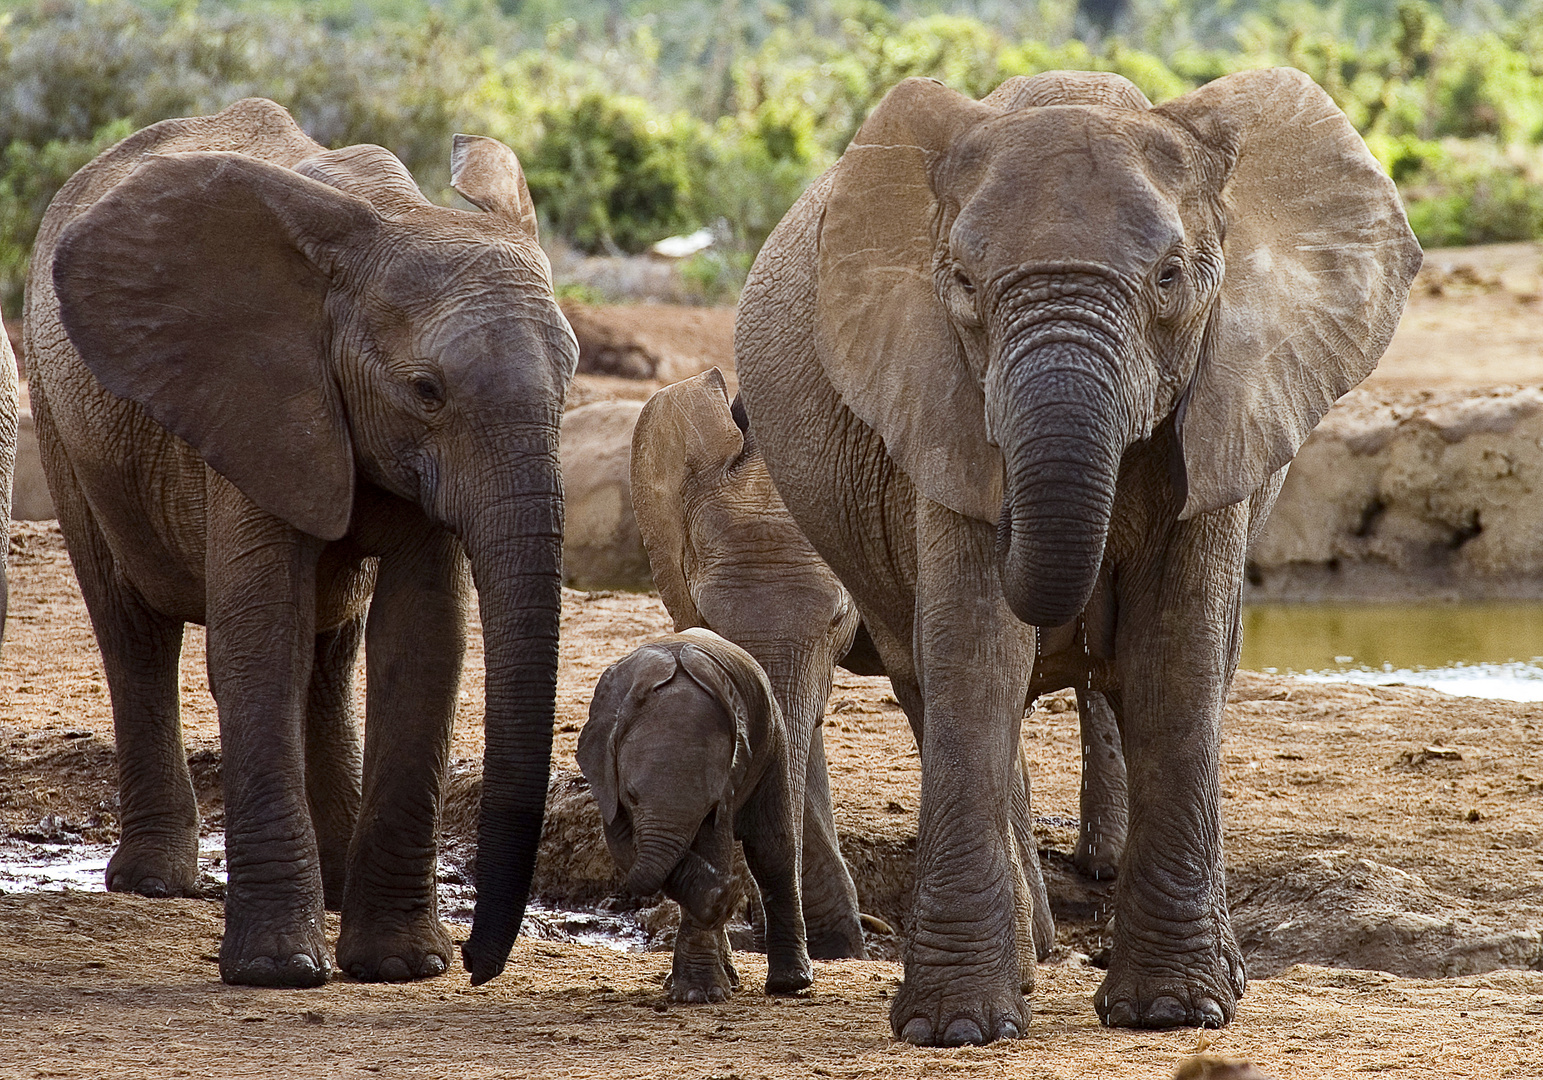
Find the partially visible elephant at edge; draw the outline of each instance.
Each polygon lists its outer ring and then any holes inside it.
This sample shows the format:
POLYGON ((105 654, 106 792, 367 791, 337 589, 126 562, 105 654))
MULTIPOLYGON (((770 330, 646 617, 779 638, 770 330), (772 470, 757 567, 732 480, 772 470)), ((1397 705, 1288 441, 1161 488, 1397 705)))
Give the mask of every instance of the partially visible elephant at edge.
POLYGON ((979 1043, 1027 1031, 1014 900, 1026 885, 1013 857, 1009 821, 1024 697, 1068 685, 1102 693, 1117 720, 1128 770, 1129 830, 1118 873, 1110 966, 1093 1004, 1106 1025, 1157 1028, 1228 1023, 1247 982, 1224 890, 1218 756, 1222 710, 1237 660, 1245 546, 1266 517, 1293 453, 1331 404, 1374 369, 1394 330, 1422 257, 1393 186, 1332 100, 1300 71, 1275 69, 1231 74, 1154 109, 1131 83, 1111 74, 1062 72, 1009 80, 979 103, 924 78, 903 81, 873 110, 839 163, 805 193, 762 248, 743 293, 736 327, 737 373, 753 429, 785 506, 855 599, 898 696, 920 734, 922 770, 917 899, 890 1023, 897 1037, 918 1044, 979 1043))
POLYGON ((378 146, 325 150, 273 102, 248 98, 213 116, 159 122, 106 151, 67 182, 46 213, 32 258, 24 312, 31 394, 46 473, 101 651, 112 698, 121 796, 121 839, 106 873, 110 890, 181 896, 196 892, 198 813, 183 751, 178 712, 178 659, 185 622, 207 625, 210 682, 220 712, 228 878, 219 971, 226 982, 309 987, 329 977, 324 907, 342 907, 338 965, 362 980, 402 980, 444 972, 452 956, 435 897, 435 829, 474 582, 486 641, 486 741, 474 926, 462 956, 475 984, 501 972, 522 919, 543 819, 555 698, 562 520, 557 428, 577 346, 555 300, 528 190, 513 152, 490 138, 456 136, 451 182, 480 212, 430 205, 398 159, 378 146), (352 682, 359 643, 367 647, 366 727, 361 751, 352 682))
POLYGON ((8 611, 8 564, 10 516, 17 451, 19 408, 19 384, 16 360, 4 327, 0 324, 0 506, 6 510, 4 517, 6 534, 0 547, 0 645, 3 645, 5 625, 8 611))
POLYGON ((565 490, 565 526, 563 544, 563 583, 575 589, 648 589, 651 584, 650 568, 633 510, 630 471, 632 436, 643 402, 628 400, 597 401, 565 412, 561 424, 561 453, 565 490))
POLYGON ((725 928, 742 893, 734 877, 734 841, 743 843, 746 862, 759 888, 766 919, 767 993, 791 993, 810 986, 813 973, 805 943, 798 871, 799 838, 795 824, 796 790, 789 767, 789 740, 785 721, 764 671, 747 652, 709 630, 695 627, 642 645, 606 670, 595 687, 588 719, 579 737, 577 759, 601 810, 606 841, 632 892, 645 897, 662 890, 682 907, 667 995, 682 1002, 722 1002, 739 985, 725 928))
POLYGON ((752 436, 733 413, 722 373, 715 368, 655 392, 644 408, 634 431, 631 460, 633 507, 658 589, 677 631, 704 626, 746 650, 765 669, 788 725, 800 833, 803 905, 810 955, 818 959, 866 956, 855 887, 838 845, 821 727, 836 665, 849 655, 860 626, 857 612, 844 588, 799 531, 778 496, 752 436))

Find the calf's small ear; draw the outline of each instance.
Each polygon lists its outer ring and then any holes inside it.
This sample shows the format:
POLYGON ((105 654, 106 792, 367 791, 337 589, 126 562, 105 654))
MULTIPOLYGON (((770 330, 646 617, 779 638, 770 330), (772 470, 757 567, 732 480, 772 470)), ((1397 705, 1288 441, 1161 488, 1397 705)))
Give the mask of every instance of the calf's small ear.
POLYGON ((514 152, 501 142, 489 137, 457 134, 453 138, 451 183, 457 192, 484 211, 507 218, 534 239, 538 238, 537 214, 521 166, 514 152))

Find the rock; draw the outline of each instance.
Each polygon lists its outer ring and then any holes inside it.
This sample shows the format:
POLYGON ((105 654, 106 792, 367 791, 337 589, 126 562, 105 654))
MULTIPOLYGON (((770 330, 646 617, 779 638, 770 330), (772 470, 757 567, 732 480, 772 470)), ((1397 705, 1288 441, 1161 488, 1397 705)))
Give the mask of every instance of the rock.
POLYGON ((568 411, 562 419, 561 453, 565 492, 564 584, 586 590, 615 588, 648 589, 652 584, 650 568, 633 513, 630 485, 631 436, 643 403, 635 401, 601 401, 568 411))
POLYGON ((1273 513, 1249 553, 1248 600, 1398 600, 1543 598, 1543 460, 1543 389, 1506 387, 1490 391, 1388 397, 1366 389, 1350 393, 1330 412, 1296 455, 1273 513))
POLYGON ((580 344, 579 373, 676 382, 716 366, 731 376, 733 369, 733 309, 659 304, 596 306, 569 301, 562 306, 580 344))

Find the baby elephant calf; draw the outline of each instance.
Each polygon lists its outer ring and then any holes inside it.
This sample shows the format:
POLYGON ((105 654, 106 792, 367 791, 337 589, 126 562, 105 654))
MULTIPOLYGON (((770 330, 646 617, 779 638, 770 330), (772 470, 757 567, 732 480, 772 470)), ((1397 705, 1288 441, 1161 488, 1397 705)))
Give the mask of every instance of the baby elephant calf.
POLYGON ((662 890, 682 907, 668 994, 673 1001, 723 1002, 737 984, 725 928, 737 897, 732 875, 733 841, 742 841, 747 863, 761 891, 766 918, 767 993, 789 993, 808 987, 812 980, 800 894, 800 859, 784 720, 762 667, 743 649, 705 629, 695 628, 641 646, 602 674, 578 746, 578 761, 600 807, 608 846, 634 894, 647 895, 662 890))

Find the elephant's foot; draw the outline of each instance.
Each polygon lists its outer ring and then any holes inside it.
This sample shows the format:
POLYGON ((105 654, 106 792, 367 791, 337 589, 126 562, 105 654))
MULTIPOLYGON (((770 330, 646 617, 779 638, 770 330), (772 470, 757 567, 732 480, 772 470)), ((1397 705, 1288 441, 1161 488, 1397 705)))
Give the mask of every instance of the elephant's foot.
POLYGON ((373 919, 354 917, 352 912, 346 912, 337 948, 339 967, 351 977, 364 982, 402 982, 437 976, 447 971, 453 953, 452 944, 437 917, 428 912, 405 922, 400 914, 373 919))
POLYGON ((332 969, 323 930, 323 919, 319 909, 306 927, 282 931, 241 926, 227 908, 226 931, 221 945, 219 966, 222 980, 227 984, 267 987, 306 988, 323 985, 330 977, 332 969))
POLYGON ((1072 857, 1073 864, 1082 875, 1098 881, 1112 880, 1116 877, 1124 836, 1116 839, 1101 834, 1095 829, 1090 829, 1085 823, 1072 857))
POLYGON ((128 838, 122 840, 108 863, 105 877, 108 892, 127 892, 155 898, 199 896, 196 828, 190 836, 168 836, 128 838))
POLYGON ((769 995, 784 995, 795 994, 808 988, 813 983, 813 970, 807 954, 801 950, 794 950, 785 955, 768 955, 768 974, 765 991, 769 995))
POLYGON ((722 957, 709 959, 683 958, 677 954, 667 985, 667 996, 670 1001, 690 1004, 725 1002, 739 986, 739 975, 732 962, 722 957))
POLYGON ((1109 970, 1095 997, 1095 1008, 1104 1025, 1112 1027, 1163 1029, 1182 1027, 1222 1027, 1234 1018, 1237 1002, 1247 986, 1242 956, 1224 911, 1203 933, 1191 938, 1184 948, 1157 954, 1150 948, 1133 948, 1131 934, 1120 934, 1117 923, 1109 970))
POLYGON ((1022 979, 1016 957, 1006 957, 1000 962, 968 967, 964 963, 923 965, 907 960, 904 980, 891 1006, 890 1021, 896 1037, 913 1045, 938 1046, 980 1045, 1000 1039, 1021 1038, 1028 1030, 1030 1007, 1020 988, 1022 979))
POLYGON ((828 960, 841 959, 867 959, 860 917, 854 910, 849 919, 843 919, 835 925, 816 926, 808 921, 809 915, 806 909, 807 951, 812 959, 828 960))

